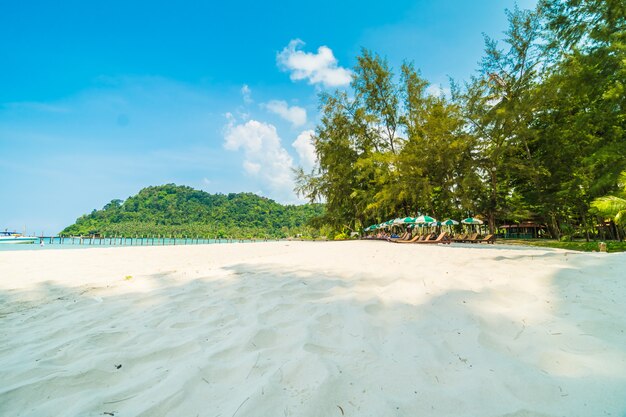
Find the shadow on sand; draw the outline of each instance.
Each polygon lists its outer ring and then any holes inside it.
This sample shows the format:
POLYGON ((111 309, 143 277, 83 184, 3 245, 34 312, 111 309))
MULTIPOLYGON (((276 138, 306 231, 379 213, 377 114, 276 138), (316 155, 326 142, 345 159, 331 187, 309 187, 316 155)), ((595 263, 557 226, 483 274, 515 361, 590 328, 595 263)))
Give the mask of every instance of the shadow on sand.
MULTIPOLYGON (((415 416, 419 415, 456 416, 626 416, 626 285, 622 277, 625 257, 574 257, 538 291, 528 291, 514 283, 494 286, 442 288, 439 277, 419 277, 419 273, 393 277, 361 273, 350 278, 313 269, 287 270, 284 266, 241 263, 192 280, 178 276, 175 272, 134 278, 109 287, 67 287, 45 282, 28 291, 0 291, 0 415, 15 416, 300 416, 415 416)), ((524 263, 538 257, 562 259, 563 252, 547 251, 538 255, 521 253, 514 261, 524 263)))

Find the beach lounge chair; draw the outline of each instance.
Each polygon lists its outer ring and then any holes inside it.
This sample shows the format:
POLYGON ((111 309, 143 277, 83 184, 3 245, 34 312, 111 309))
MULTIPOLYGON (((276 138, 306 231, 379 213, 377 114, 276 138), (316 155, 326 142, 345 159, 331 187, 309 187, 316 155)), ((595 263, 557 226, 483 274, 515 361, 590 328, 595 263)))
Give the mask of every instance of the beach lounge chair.
POLYGON ((478 242, 478 233, 474 233, 470 235, 470 236, 463 240, 464 243, 474 243, 478 242))
POLYGON ((416 242, 414 243, 423 244, 448 244, 452 242, 448 239, 446 239, 447 235, 447 232, 443 232, 439 234, 439 235, 436 239, 432 240, 425 240, 416 242))
POLYGON ((466 234, 460 234, 452 239, 452 241, 457 242, 463 242, 464 240, 467 236, 466 234))
POLYGON ((479 244, 480 243, 494 244, 496 239, 495 235, 491 234, 489 234, 484 237, 484 238, 478 240, 479 244))
POLYGON ((418 235, 415 235, 412 239, 408 240, 400 240, 395 239, 393 240, 389 240, 395 243, 413 243, 419 240, 422 236, 418 235))
POLYGON ((401 236, 399 237, 393 237, 393 236, 388 239, 387 240, 395 242, 403 241, 407 241, 408 240, 407 238, 409 235, 408 231, 401 236))

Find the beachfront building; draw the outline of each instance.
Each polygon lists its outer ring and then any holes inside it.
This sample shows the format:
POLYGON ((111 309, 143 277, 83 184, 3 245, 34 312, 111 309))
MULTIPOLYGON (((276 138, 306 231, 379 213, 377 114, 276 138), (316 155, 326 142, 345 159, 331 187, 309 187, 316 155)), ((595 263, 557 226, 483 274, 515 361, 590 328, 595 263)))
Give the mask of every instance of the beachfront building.
POLYGON ((502 231, 497 236, 506 239, 528 239, 546 237, 548 234, 546 226, 529 221, 525 221, 517 224, 509 224, 501 225, 498 229, 502 231))

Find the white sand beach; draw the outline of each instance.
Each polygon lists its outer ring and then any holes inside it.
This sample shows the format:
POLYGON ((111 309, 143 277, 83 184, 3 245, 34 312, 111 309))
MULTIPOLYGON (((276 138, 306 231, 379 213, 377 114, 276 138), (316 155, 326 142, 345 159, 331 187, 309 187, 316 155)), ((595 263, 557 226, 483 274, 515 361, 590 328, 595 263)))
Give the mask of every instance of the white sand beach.
POLYGON ((580 253, 559 250, 493 245, 397 245, 376 241, 347 242, 286 242, 164 247, 144 247, 0 252, 0 416, 205 416, 209 417, 278 416, 617 416, 626 416, 626 254, 580 253))

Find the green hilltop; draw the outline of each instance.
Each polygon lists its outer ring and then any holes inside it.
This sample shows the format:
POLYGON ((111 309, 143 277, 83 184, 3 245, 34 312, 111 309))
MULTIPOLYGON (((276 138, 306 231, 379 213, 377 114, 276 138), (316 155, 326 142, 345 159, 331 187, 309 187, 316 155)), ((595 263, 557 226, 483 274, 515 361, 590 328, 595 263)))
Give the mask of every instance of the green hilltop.
POLYGON ((284 237, 297 235, 314 236, 318 233, 308 224, 312 219, 321 216, 324 212, 324 204, 282 205, 270 199, 249 193, 212 194, 186 186, 168 184, 144 188, 136 195, 124 200, 113 200, 101 209, 82 216, 62 231, 60 235, 151 236, 178 236, 220 238, 228 237, 243 238, 284 237))

